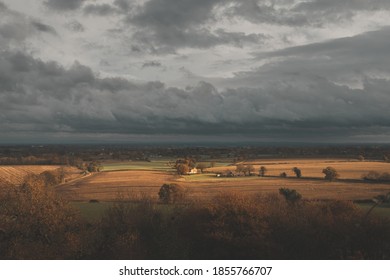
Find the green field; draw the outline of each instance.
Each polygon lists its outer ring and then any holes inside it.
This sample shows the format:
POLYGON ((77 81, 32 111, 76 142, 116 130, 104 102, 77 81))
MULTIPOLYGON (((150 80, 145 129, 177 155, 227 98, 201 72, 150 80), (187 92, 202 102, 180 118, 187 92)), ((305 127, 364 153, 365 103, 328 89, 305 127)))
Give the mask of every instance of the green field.
POLYGON ((101 202, 97 203, 81 202, 71 202, 70 205, 80 212, 81 217, 90 222, 95 222, 101 219, 101 218, 104 214, 106 210, 114 204, 113 202, 101 202))
POLYGON ((223 182, 246 181, 259 180, 259 176, 246 176, 226 177, 216 177, 216 174, 212 173, 202 173, 204 174, 199 174, 185 175, 181 177, 187 182, 192 182, 205 181, 210 182, 208 181, 219 182, 223 182))
MULTIPOLYGON (((382 217, 385 217, 390 218, 390 203, 386 203, 388 204, 382 204, 377 206, 370 214, 371 215, 378 215, 382 217)), ((357 204, 363 211, 368 212, 370 209, 374 204, 372 203, 357 203, 357 204)))
POLYGON ((168 164, 168 160, 157 160, 155 161, 150 161, 152 162, 144 161, 135 161, 119 162, 107 163, 103 163, 101 167, 102 167, 101 171, 105 172, 110 171, 114 171, 135 170, 141 170, 162 171, 169 171, 173 170, 168 164))
MULTIPOLYGON (((101 171, 105 172, 114 171, 137 170, 163 171, 174 171, 174 169, 170 167, 169 162, 173 162, 173 159, 158 159, 160 160, 144 161, 135 161, 113 162, 103 162, 101 166, 101 171)), ((231 162, 214 162, 215 167, 222 167, 227 166, 231 164, 231 162)), ((209 166, 210 162, 197 162, 200 163, 204 163, 209 166)))

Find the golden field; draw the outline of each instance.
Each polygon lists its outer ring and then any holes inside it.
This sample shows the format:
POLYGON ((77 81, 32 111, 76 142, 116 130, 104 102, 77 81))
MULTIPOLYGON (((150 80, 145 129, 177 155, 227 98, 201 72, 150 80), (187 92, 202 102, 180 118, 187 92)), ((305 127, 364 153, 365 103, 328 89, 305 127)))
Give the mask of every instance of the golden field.
MULTIPOLYGON (((32 174, 38 175, 46 171, 53 171, 61 167, 57 165, 9 165, 7 166, 0 166, 0 183, 21 184, 26 176, 32 174)), ((71 167, 66 167, 64 168, 66 180, 71 180, 80 176, 80 172, 77 168, 71 167)))
POLYGON ((297 190, 307 199, 336 199, 347 200, 370 199, 378 195, 390 192, 390 183, 377 183, 367 182, 361 179, 362 175, 369 171, 386 172, 390 171, 390 164, 381 162, 335 160, 323 159, 312 160, 302 159, 280 160, 274 160, 243 162, 243 164, 254 164, 257 173, 260 166, 265 166, 268 170, 266 177, 250 176, 246 177, 218 178, 213 172, 223 171, 227 169, 235 170, 236 166, 225 166, 206 169, 209 173, 181 176, 176 175, 173 171, 141 170, 131 170, 95 173, 86 178, 58 186, 57 190, 65 195, 70 199, 83 201, 94 199, 105 201, 114 200, 118 197, 143 193, 157 199, 157 194, 162 184, 167 183, 177 183, 187 188, 190 197, 202 199, 206 199, 222 192, 230 191, 253 195, 257 193, 275 193, 281 188, 288 188, 297 190), (329 182, 323 179, 322 169, 328 166, 334 167, 340 173, 340 180, 329 182), (295 178, 291 169, 296 166, 302 170, 302 179, 295 178), (287 172, 288 178, 282 178, 278 176, 282 172, 287 172))
MULTIPOLYGON (((339 179, 361 179, 364 174, 370 171, 385 172, 390 172, 390 163, 375 161, 362 161, 339 159, 276 159, 274 160, 267 160, 263 161, 259 160, 253 160, 240 163, 243 164, 251 164, 254 166, 256 174, 261 166, 265 166, 267 169, 266 175, 273 176, 279 176, 279 173, 286 172, 288 176, 295 176, 292 168, 296 167, 301 169, 303 177, 324 178, 323 169, 329 166, 334 167, 338 172, 340 176, 339 179)), ((224 167, 218 167, 206 169, 211 172, 222 172, 226 170, 234 171, 237 166, 228 166, 224 167)))
POLYGON ((24 177, 30 174, 39 174, 45 171, 52 171, 59 168, 61 166, 43 165, 16 165, 14 166, 0 166, 0 182, 5 182, 13 184, 19 184, 23 182, 24 177))

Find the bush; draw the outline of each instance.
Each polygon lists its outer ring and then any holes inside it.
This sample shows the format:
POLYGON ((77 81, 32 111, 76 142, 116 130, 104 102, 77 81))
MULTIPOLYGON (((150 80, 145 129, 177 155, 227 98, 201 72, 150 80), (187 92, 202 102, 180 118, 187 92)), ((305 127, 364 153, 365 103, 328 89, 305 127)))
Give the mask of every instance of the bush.
POLYGON ((287 200, 285 201, 293 202, 293 203, 298 201, 302 198, 301 194, 299 194, 296 190, 292 189, 293 190, 286 188, 283 188, 279 189, 279 194, 280 194, 287 200))
POLYGON ((174 184, 163 184, 158 193, 160 201, 167 204, 170 203, 175 203, 181 201, 185 198, 186 194, 185 188, 177 184, 172 183, 174 184))
POLYGON ((364 180, 373 181, 383 182, 390 181, 390 174, 386 172, 382 173, 380 173, 375 171, 371 171, 364 175, 363 174, 363 178, 364 180))

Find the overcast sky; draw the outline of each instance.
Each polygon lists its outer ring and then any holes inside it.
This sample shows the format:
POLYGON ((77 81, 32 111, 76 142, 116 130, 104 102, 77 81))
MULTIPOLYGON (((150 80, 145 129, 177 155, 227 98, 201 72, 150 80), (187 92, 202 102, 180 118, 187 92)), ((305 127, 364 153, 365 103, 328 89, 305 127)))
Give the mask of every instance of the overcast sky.
POLYGON ((390 1, 384 0, 159 0, 0 0, 0 143, 57 142, 93 141, 98 142, 133 141, 232 141, 251 140, 255 141, 354 142, 390 142, 390 1))

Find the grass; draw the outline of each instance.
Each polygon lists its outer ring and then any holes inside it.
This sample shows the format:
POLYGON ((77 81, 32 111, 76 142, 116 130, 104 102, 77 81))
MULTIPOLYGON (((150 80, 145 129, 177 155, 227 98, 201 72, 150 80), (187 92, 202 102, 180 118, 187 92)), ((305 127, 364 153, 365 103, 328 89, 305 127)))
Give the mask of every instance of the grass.
MULTIPOLYGON (((378 215, 382 217, 390 218, 390 203, 385 203, 387 204, 382 204, 377 206, 370 214, 371 215, 378 215)), ((372 203, 356 203, 363 211, 368 212, 370 209, 374 204, 372 203)))
POLYGON ((216 182, 228 182, 241 181, 258 180, 258 176, 249 176, 229 177, 218 177, 213 173, 205 173, 201 174, 195 174, 181 177, 187 182, 199 182, 204 181, 211 182, 209 181, 216 182))
POLYGON ((159 160, 155 161, 150 161, 152 162, 144 161, 120 162, 106 163, 102 163, 102 172, 113 171, 137 170, 143 170, 164 171, 169 171, 173 169, 168 165, 168 161, 166 160, 159 160))
POLYGON ((100 220, 104 214, 107 209, 113 205, 113 202, 101 202, 97 203, 81 202, 71 202, 71 206, 78 210, 79 211, 82 218, 83 218, 89 222, 96 222, 100 220))

